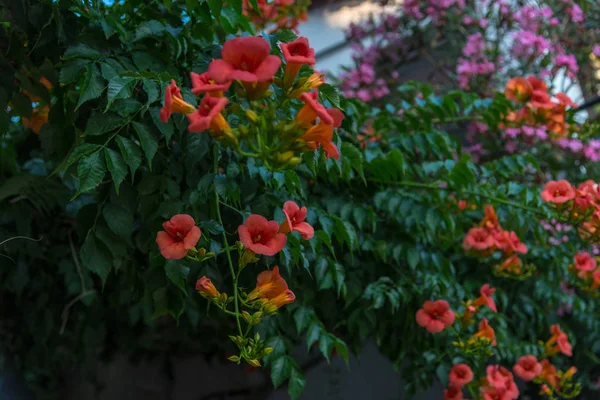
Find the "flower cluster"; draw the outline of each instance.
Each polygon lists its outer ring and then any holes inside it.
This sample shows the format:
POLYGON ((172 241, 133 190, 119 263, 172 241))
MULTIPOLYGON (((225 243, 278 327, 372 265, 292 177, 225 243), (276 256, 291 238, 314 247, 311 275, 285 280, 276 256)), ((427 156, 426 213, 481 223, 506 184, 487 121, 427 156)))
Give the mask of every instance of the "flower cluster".
POLYGON ((475 82, 483 81, 486 82, 490 80, 492 75, 496 69, 494 62, 490 61, 489 54, 491 50, 489 45, 485 40, 482 33, 478 32, 469 36, 462 50, 462 57, 459 58, 456 70, 457 72, 459 86, 463 89, 471 89, 475 82))
POLYGON ((339 158, 339 152, 333 141, 333 130, 341 125, 343 114, 336 108, 327 108, 319 102, 317 88, 324 83, 323 76, 312 69, 316 61, 314 52, 306 38, 301 37, 289 43, 280 43, 280 49, 286 67, 281 68, 282 62, 280 56, 272 54, 269 44, 265 39, 257 37, 243 37, 229 40, 222 46, 222 59, 215 59, 210 63, 207 71, 201 74, 191 72, 192 94, 203 96, 197 108, 185 100, 173 79, 164 93, 164 105, 160 113, 161 120, 166 123, 173 113, 185 114, 189 122, 188 129, 190 133, 208 132, 211 136, 245 156, 261 159, 268 168, 275 170, 290 168, 301 162, 300 153, 323 147, 328 157, 339 158), (281 103, 296 103, 299 99, 302 105, 294 118, 282 118, 279 111, 281 103), (270 90, 273 83, 280 89, 270 90))
MULTIPOLYGON (((306 221, 307 207, 299 207, 294 201, 286 201, 282 209, 286 219, 280 223, 267 220, 263 215, 251 214, 238 229, 240 241, 235 246, 239 253, 238 264, 238 273, 234 277, 234 296, 218 290, 209 277, 203 276, 196 282, 196 291, 227 314, 235 316, 238 321, 239 334, 231 338, 240 350, 240 356, 230 356, 230 360, 237 362, 244 360, 253 366, 260 366, 259 360, 273 350, 264 345, 259 336, 252 338, 248 337, 250 328, 260 323, 263 317, 275 314, 283 306, 294 302, 296 297, 280 273, 278 266, 270 270, 262 271, 257 275, 255 288, 247 294, 238 287, 239 275, 246 266, 259 260, 257 255, 274 256, 286 246, 287 235, 294 231, 299 233, 303 239, 310 240, 314 235, 314 228, 306 221), (240 318, 244 319, 249 326, 245 333, 241 332, 240 318), (247 309, 240 312, 238 300, 247 309), (234 302, 234 311, 229 310, 229 305, 234 302)), ((218 255, 197 247, 202 232, 196 225, 192 216, 185 214, 178 214, 162 225, 164 230, 157 233, 156 242, 163 257, 172 260, 179 260, 185 258, 200 262, 218 255)), ((227 252, 228 260, 231 264, 230 248, 226 247, 222 252, 227 252)))
POLYGON ((514 231, 505 231, 500 225, 493 206, 487 205, 484 209, 484 217, 478 226, 470 229, 467 233, 463 240, 463 247, 467 252, 481 258, 488 257, 496 251, 500 251, 502 255, 502 262, 495 269, 496 273, 506 276, 521 277, 525 276, 530 272, 531 266, 524 266, 518 254, 527 254, 527 246, 522 242, 514 231))
POLYGON ((300 22, 305 22, 308 18, 307 13, 307 9, 311 2, 307 0, 295 1, 297 0, 277 0, 273 1, 261 0, 256 1, 258 9, 254 8, 249 0, 243 0, 243 12, 257 28, 259 30, 269 29, 270 34, 280 29, 288 29, 296 31, 300 22))
MULTIPOLYGON (((496 346, 496 337, 494 329, 489 325, 488 319, 482 317, 474 334, 467 333, 468 327, 473 321, 473 317, 481 307, 486 307, 496 314, 497 308, 492 296, 495 290, 485 283, 480 289, 480 296, 476 299, 466 301, 464 313, 458 317, 461 325, 451 329, 455 339, 453 346, 461 352, 460 358, 468 357, 473 363, 460 362, 453 365, 448 375, 448 386, 444 391, 444 400, 464 400, 464 390, 473 395, 478 392, 478 398, 486 400, 513 400, 519 398, 520 393, 514 377, 540 385, 540 393, 551 399, 558 395, 567 398, 572 398, 578 395, 581 389, 581 385, 571 381, 576 370, 573 366, 565 372, 560 371, 548 360, 559 353, 572 357, 572 348, 566 333, 562 331, 559 325, 551 325, 550 330, 552 335, 546 343, 540 343, 540 352, 545 356, 541 362, 532 354, 521 356, 513 366, 512 371, 500 365, 495 364, 482 367, 493 354, 488 346, 496 346), (482 371, 473 370, 472 366, 479 366, 482 371)), ((445 300, 426 301, 416 314, 417 323, 431 333, 438 333, 453 325, 456 317, 445 300)))

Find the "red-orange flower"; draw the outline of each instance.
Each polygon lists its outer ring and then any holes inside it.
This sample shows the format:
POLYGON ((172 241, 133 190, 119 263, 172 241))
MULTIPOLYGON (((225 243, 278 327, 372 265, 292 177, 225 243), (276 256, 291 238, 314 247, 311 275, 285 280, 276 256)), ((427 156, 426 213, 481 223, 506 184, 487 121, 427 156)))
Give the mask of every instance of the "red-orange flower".
POLYGON ((265 217, 255 214, 251 214, 246 220, 244 224, 239 226, 238 229, 240 240, 245 247, 257 254, 272 256, 282 250, 286 243, 287 239, 286 235, 279 233, 279 224, 275 221, 268 221, 265 217))
POLYGON ((30 118, 23 117, 22 120, 23 126, 32 130, 35 134, 39 134, 41 129, 48 121, 48 116, 50 107, 48 105, 41 107, 35 107, 32 112, 30 118))
POLYGON ((302 65, 306 64, 312 66, 316 63, 314 49, 309 46, 308 39, 304 37, 300 37, 289 43, 282 43, 281 48, 283 56, 286 62, 284 77, 284 87, 289 88, 292 84, 298 73, 302 65))
POLYGON ((498 272, 506 271, 517 274, 520 274, 522 265, 522 261, 517 254, 513 254, 513 255, 504 260, 501 264, 496 267, 498 272))
POLYGON ((564 93, 560 92, 562 93, 557 93, 555 96, 559 101, 562 105, 568 106, 573 108, 577 108, 578 104, 572 101, 570 97, 564 93))
POLYGON ((494 235, 495 243, 498 249, 502 250, 505 254, 509 255, 516 252, 517 253, 526 254, 528 251, 527 246, 523 243, 522 243, 514 231, 500 231, 494 235))
POLYGON ((452 384, 448 387, 449 388, 444 390, 443 396, 443 400, 463 400, 463 395, 461 386, 457 385, 452 385, 452 384))
POLYGON ((416 316, 417 324, 425 328, 429 333, 438 333, 442 331, 453 324, 455 319, 455 314, 450 308, 448 302, 444 300, 438 300, 434 301, 425 301, 422 308, 417 311, 416 316))
POLYGON ((509 80, 506 85, 504 92, 505 96, 510 100, 518 102, 524 102, 530 99, 533 93, 533 88, 530 82, 526 79, 522 77, 517 77, 509 80))
POLYGON ((597 264, 596 260, 590 253, 586 251, 582 251, 577 253, 574 257, 575 265, 576 269, 580 271, 591 271, 595 270, 597 264))
POLYGON ((186 115, 190 123, 188 127, 188 130, 193 133, 200 133, 210 128, 217 136, 223 134, 231 134, 231 129, 228 123, 221 113, 228 102, 227 98, 221 97, 213 97, 209 94, 206 94, 203 98, 196 111, 186 115))
POLYGON ((480 251, 490 250, 494 248, 496 243, 493 236, 491 235, 489 231, 484 228, 474 227, 469 230, 463 240, 463 248, 466 250, 471 250, 480 251))
POLYGON ((201 74, 190 72, 192 87, 191 92, 197 95, 203 93, 207 93, 214 97, 222 97, 224 91, 228 90, 231 84, 231 80, 223 83, 217 83, 209 76, 208 72, 201 74))
POLYGON ((476 338, 480 337, 482 338, 486 338, 490 340, 492 346, 496 346, 495 332, 493 328, 489 325, 488 320, 484 318, 480 322, 478 326, 478 331, 475 333, 473 337, 476 338))
POLYGON ((278 266, 276 266, 271 270, 267 270, 260 273, 257 278, 256 288, 249 293, 248 298, 250 300, 254 300, 259 298, 264 299, 271 299, 276 297, 284 292, 289 288, 284 278, 280 275, 278 266))
POLYGON ((269 55, 270 51, 269 43, 265 39, 258 37, 238 37, 225 42, 222 49, 222 59, 217 59, 212 61, 209 66, 208 71, 209 76, 217 83, 223 83, 234 80, 251 83, 256 82, 265 82, 271 80, 281 65, 281 61, 279 57, 273 55, 269 55))
POLYGON ((194 106, 184 101, 180 90, 177 86, 175 80, 171 80, 171 83, 167 87, 165 91, 164 100, 164 105, 160 111, 160 117, 161 121, 166 123, 174 111, 176 113, 186 114, 193 113, 195 110, 194 106))
POLYGON ((490 284, 484 284, 480 289, 480 297, 475 300, 472 305, 477 307, 487 305, 493 312, 497 313, 497 308, 494 299, 490 296, 497 290, 494 288, 490 288, 490 284))
POLYGON ((542 366, 535 356, 531 355, 527 355, 519 358, 516 364, 512 367, 514 372, 518 377, 527 382, 531 381, 542 373, 542 366))
POLYGON ((314 230, 312 226, 305 221, 307 213, 307 207, 299 207, 294 201, 288 201, 284 203, 283 210, 286 219, 280 226, 279 232, 285 234, 295 230, 300 233, 303 239, 310 240, 314 235, 314 230))
POLYGON ((560 352, 568 356, 572 356, 572 347, 569 342, 567 334, 561 330, 560 325, 555 324, 550 327, 551 334, 552 332, 552 337, 546 342, 545 347, 546 354, 550 356, 560 352))
POLYGON ((481 222, 480 226, 489 230, 495 230, 499 229, 499 221, 493 206, 491 205, 486 205, 484 208, 484 217, 481 222))
POLYGON ((574 199, 576 194, 575 190, 572 186, 568 181, 564 180, 555 181, 551 180, 545 184, 543 191, 541 193, 541 197, 543 201, 547 202, 551 202, 557 204, 561 204, 574 199))
POLYGON ((185 257, 190 249, 194 248, 201 236, 201 231, 195 224, 194 220, 190 215, 184 214, 179 214, 174 216, 168 221, 163 224, 164 231, 158 231, 156 238, 156 242, 162 255, 167 259, 181 259, 185 257))
POLYGON ((304 93, 299 97, 304 103, 303 107, 299 111, 295 119, 296 123, 303 128, 307 128, 313 125, 318 117, 320 120, 328 125, 334 125, 334 119, 323 105, 318 102, 318 91, 316 90, 308 93, 304 93))
POLYGON ((216 297, 220 294, 210 279, 204 276, 197 280, 195 289, 202 294, 207 297, 212 298, 216 297))
POLYGON ((519 395, 519 391, 514 381, 512 373, 505 368, 498 365, 489 365, 486 370, 486 379, 490 387, 483 389, 484 399, 491 399, 510 400, 517 399, 519 395))
POLYGON ((542 368, 541 375, 543 379, 549 383, 552 387, 556 388, 560 380, 557 369, 552 365, 548 359, 545 359, 540 362, 542 368))
POLYGON ((318 124, 311 127, 304 135, 300 137, 300 140, 304 141, 309 148, 313 149, 317 149, 320 144, 324 149, 327 158, 331 158, 338 159, 340 155, 337 146, 332 142, 333 136, 333 129, 340 126, 344 116, 338 109, 332 108, 325 110, 333 120, 333 124, 329 124, 322 120, 318 124))
POLYGON ((474 376, 473 372, 467 364, 461 363, 459 364, 455 364, 450 371, 448 376, 450 383, 461 387, 469 383, 473 380, 474 376))

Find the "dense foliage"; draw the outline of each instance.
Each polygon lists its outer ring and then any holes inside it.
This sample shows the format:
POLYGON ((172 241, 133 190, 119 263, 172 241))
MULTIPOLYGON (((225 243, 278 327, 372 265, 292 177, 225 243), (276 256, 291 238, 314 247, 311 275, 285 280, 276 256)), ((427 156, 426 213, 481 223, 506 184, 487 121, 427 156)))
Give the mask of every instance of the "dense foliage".
POLYGON ((257 35, 243 11, 259 4, 169 1, 160 4, 134 0, 112 5, 71 2, 16 2, 10 7, 0 41, 8 46, 2 62, 0 164, 1 335, 38 398, 60 396, 62 373, 93 358, 109 359, 116 354, 155 355, 165 352, 197 352, 266 368, 275 387, 287 382, 291 398, 298 398, 306 382, 291 352, 298 346, 316 347, 325 359, 358 351, 370 340, 401 370, 409 393, 431 385, 434 376, 449 387, 446 397, 458 399, 462 384, 475 396, 498 395, 507 375, 496 363, 513 370, 520 379, 545 366, 520 393, 567 397, 595 387, 600 339, 593 257, 579 252, 597 253, 596 187, 590 182, 578 192, 566 182, 546 184, 550 179, 567 179, 575 185, 597 175, 597 164, 543 141, 511 153, 499 153, 478 164, 461 147, 460 135, 470 121, 484 124, 491 133, 536 125, 551 132, 557 122, 567 133, 593 134, 594 124, 577 125, 565 98, 544 97, 545 107, 535 103, 526 83, 488 98, 457 90, 438 95, 428 85, 412 82, 398 87, 398 102, 378 107, 343 98, 312 71, 310 60, 294 69, 286 44, 296 43, 296 34, 285 29, 257 35), (243 59, 238 67, 227 54, 235 36, 256 36, 251 47, 261 57, 243 59), (210 71, 217 59, 224 71, 253 73, 219 77, 210 71), (265 281, 277 282, 277 297, 262 291, 265 281), (191 71, 204 77, 209 88, 201 91, 191 71), (467 364, 477 378, 469 381, 466 369, 455 364, 467 364), (308 209, 305 218, 288 201, 308 209), (270 237, 268 242, 256 234, 256 225, 270 237), (316 114, 307 118, 307 104, 313 104, 316 114))

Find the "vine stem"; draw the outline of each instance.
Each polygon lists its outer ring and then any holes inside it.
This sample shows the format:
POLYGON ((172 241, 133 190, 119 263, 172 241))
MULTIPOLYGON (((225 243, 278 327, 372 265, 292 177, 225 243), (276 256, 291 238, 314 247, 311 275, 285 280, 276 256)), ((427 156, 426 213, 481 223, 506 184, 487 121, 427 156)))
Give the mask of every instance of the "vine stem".
MULTIPOLYGON (((541 210, 523 205, 512 201, 483 193, 469 190, 457 190, 450 187, 441 187, 435 184, 431 184, 409 181, 392 181, 387 183, 391 183, 400 186, 404 186, 420 188, 431 190, 439 190, 452 191, 454 190, 461 193, 486 198, 497 203, 513 207, 522 209, 541 216, 546 216, 541 210)), ((386 182, 378 180, 371 180, 372 181, 385 184, 386 182)))
MULTIPOLYGON (((225 231, 222 235, 229 267, 233 279, 234 295, 234 304, 235 314, 239 335, 243 337, 243 333, 241 325, 238 301, 238 274, 235 273, 228 242, 225 231)), ((223 227, 223 223, 220 211, 220 200, 218 192, 215 189, 215 202, 217 217, 219 224, 223 227)), ((217 174, 219 151, 218 144, 215 143, 213 149, 213 164, 215 172, 217 174)))

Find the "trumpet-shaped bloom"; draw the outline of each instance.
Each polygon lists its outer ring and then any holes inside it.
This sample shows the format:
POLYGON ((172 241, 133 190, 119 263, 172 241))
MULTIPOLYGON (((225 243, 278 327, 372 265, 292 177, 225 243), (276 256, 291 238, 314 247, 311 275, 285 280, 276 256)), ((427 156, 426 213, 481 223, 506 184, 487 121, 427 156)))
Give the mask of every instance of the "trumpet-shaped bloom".
POLYGON ((480 289, 480 297, 471 304, 477 307, 487 305, 493 312, 497 313, 497 308, 494 300, 491 296, 497 289, 491 288, 489 284, 484 284, 480 289))
POLYGON ((160 117, 161 121, 166 123, 171 116, 173 112, 177 113, 186 114, 193 113, 195 110, 194 106, 184 101, 179 88, 174 80, 171 80, 171 83, 167 87, 165 91, 164 98, 164 105, 160 111, 160 117))
POLYGON ((207 297, 213 298, 218 296, 220 294, 210 279, 204 276, 197 280, 195 289, 202 294, 207 297))
POLYGON ((265 217, 255 214, 251 214, 246 220, 244 224, 239 226, 238 229, 240 240, 245 247, 257 254, 272 256, 282 250, 286 243, 287 239, 285 235, 279 232, 279 224, 275 221, 268 221, 265 217))
POLYGON ((231 131, 229 125, 221 113, 228 102, 227 98, 219 97, 213 97, 209 94, 206 94, 203 98, 196 111, 186 115, 190 123, 188 127, 188 130, 193 133, 199 133, 211 128, 215 133, 219 134, 231 131))
POLYGON ((222 97, 224 92, 229 89, 232 81, 228 81, 223 83, 217 83, 209 76, 208 72, 201 74, 190 72, 190 76, 192 84, 191 92, 197 95, 203 93, 207 93, 214 97, 222 97))
POLYGON ((174 216, 168 221, 163 224, 164 231, 158 231, 156 238, 156 242, 162 255, 167 259, 180 259, 184 258, 189 250, 195 247, 201 236, 201 231, 195 224, 194 220, 190 215, 184 214, 179 214, 174 216))
POLYGON ((431 333, 438 333, 442 331, 453 324, 455 319, 455 314, 450 308, 448 302, 444 300, 437 300, 435 301, 425 301, 422 308, 417 311, 416 318, 417 323, 431 333))
POLYGON ((542 373, 542 366, 535 356, 531 355, 527 355, 519 358, 516 363, 513 367, 513 371, 518 377, 527 382, 531 381, 542 373))
POLYGON ((551 202, 557 204, 561 204, 574 199, 576 195, 575 189, 572 186, 568 181, 564 180, 555 181, 551 180, 545 184, 543 191, 541 193, 541 197, 543 201, 547 202, 551 202))
POLYGON ((314 235, 314 230, 312 226, 305 221, 307 213, 307 207, 299 207, 294 201, 288 201, 284 203, 283 209, 286 219, 280 226, 280 233, 288 233, 292 231, 298 231, 305 240, 310 240, 314 235))
POLYGON ((473 372, 467 364, 461 363, 459 364, 455 364, 450 371, 448 376, 450 383, 461 387, 469 383, 473 380, 474 376, 473 372))
POLYGON ((575 264, 576 269, 580 271, 595 271, 597 263, 595 258, 588 252, 583 251, 577 253, 574 258, 575 264))
POLYGON ((478 338, 478 337, 490 339, 492 346, 496 346, 495 332, 493 328, 489 325, 488 320, 484 318, 480 322, 478 326, 478 330, 474 335, 473 337, 478 338))

